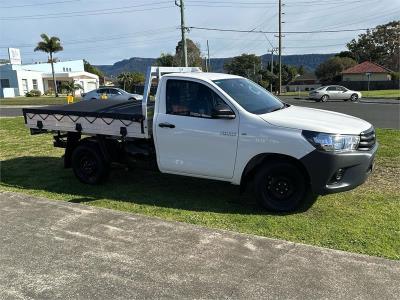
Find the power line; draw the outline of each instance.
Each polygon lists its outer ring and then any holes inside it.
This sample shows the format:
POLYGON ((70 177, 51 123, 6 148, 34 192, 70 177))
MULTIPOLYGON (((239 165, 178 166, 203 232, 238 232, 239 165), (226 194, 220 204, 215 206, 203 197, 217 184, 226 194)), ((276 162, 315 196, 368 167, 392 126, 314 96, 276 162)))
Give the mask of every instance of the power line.
MULTIPOLYGON (((270 33, 277 34, 280 33, 276 31, 272 31, 250 30, 242 30, 230 29, 212 28, 202 27, 190 26, 186 28, 193 29, 212 31, 229 32, 253 33, 270 33)), ((372 28, 359 28, 357 29, 351 29, 329 30, 325 30, 303 31, 287 31, 281 33, 283 34, 297 34, 318 33, 328 33, 343 32, 347 32, 364 31, 372 28)))
MULTIPOLYGON (((88 39, 68 40, 62 41, 63 46, 64 45, 69 45, 87 43, 91 43, 104 42, 123 39, 130 38, 133 36, 136 37, 145 36, 149 34, 162 34, 175 30, 176 26, 171 26, 173 27, 167 27, 159 28, 152 30, 133 32, 129 34, 124 34, 108 36, 96 37, 92 37, 88 39)), ((16 45, 13 47, 20 48, 31 48, 36 46, 36 44, 22 44, 20 45, 16 45)), ((5 49, 10 47, 8 46, 1 46, 0 44, 0 50, 1 48, 5 49)))
POLYGON ((108 8, 102 9, 81 11, 67 12, 47 14, 26 15, 20 16, 13 16, 0 18, 0 20, 17 20, 22 19, 26 20, 27 19, 43 19, 60 18, 82 16, 98 15, 107 14, 112 14, 130 12, 148 11, 149 10, 162 9, 175 7, 171 5, 167 6, 159 6, 148 8, 141 9, 137 10, 135 8, 158 5, 163 4, 171 4, 171 1, 159 1, 157 2, 152 2, 144 4, 133 5, 116 8, 108 8))
MULTIPOLYGON (((255 6, 259 5, 263 6, 267 5, 274 6, 276 5, 276 2, 254 1, 249 2, 241 1, 223 1, 219 0, 215 1, 199 0, 190 0, 192 1, 188 1, 188 4, 194 3, 207 4, 218 4, 241 5, 255 5, 255 6)), ((287 1, 285 5, 296 6, 303 5, 312 6, 313 4, 318 5, 325 5, 342 3, 346 4, 350 4, 356 2, 363 2, 366 0, 353 0, 349 1, 343 0, 335 0, 321 1, 317 0, 319 1, 304 1, 288 2, 287 1)))
POLYGON ((41 3, 27 4, 16 5, 8 6, 0 6, 0 8, 4 9, 15 8, 29 7, 33 6, 37 7, 38 6, 44 6, 57 4, 61 4, 75 2, 79 2, 82 0, 67 0, 63 1, 58 1, 41 3))

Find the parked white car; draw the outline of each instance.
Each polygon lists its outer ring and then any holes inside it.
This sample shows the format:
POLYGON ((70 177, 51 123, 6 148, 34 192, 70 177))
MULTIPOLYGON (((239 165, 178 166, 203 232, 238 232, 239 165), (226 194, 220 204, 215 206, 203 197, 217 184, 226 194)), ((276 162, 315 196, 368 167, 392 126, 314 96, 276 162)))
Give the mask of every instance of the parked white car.
POLYGON ((113 87, 101 87, 101 88, 94 90, 91 91, 87 93, 83 93, 81 94, 82 98, 82 100, 97 100, 101 99, 108 100, 142 100, 143 96, 142 95, 129 93, 122 89, 113 87))
POLYGON ((318 102, 325 102, 329 100, 342 100, 346 101, 350 100, 354 102, 358 100, 363 96, 360 92, 351 90, 346 88, 342 86, 335 85, 331 85, 329 86, 324 86, 310 92, 309 94, 309 98, 312 99, 316 100, 318 102))

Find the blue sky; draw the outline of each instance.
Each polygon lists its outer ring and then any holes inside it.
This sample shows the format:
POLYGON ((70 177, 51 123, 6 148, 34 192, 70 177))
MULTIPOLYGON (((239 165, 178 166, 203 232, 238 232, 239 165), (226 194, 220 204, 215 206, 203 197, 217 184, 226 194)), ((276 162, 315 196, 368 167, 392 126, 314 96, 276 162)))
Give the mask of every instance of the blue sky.
MULTIPOLYGON (((16 47, 21 49, 23 63, 46 60, 45 54, 32 52, 42 32, 60 37, 64 47, 64 51, 55 55, 62 60, 85 58, 94 64, 111 64, 119 60, 135 56, 144 57, 158 57, 161 52, 174 53, 176 44, 180 37, 180 19, 179 8, 174 5, 174 0, 39 0, 0 0, 0 58, 7 58, 7 47, 16 47)), ((369 28, 400 18, 400 0, 284 0, 283 31, 339 30, 345 29, 369 28)), ((224 28, 246 30, 276 31, 278 26, 277 12, 278 8, 277 0, 186 0, 186 26, 224 28)), ((264 54, 272 45, 277 47, 277 39, 274 34, 238 33, 204 31, 192 29, 187 36, 199 43, 205 54, 207 38, 209 40, 211 57, 224 57, 248 53, 264 54)), ((345 44, 361 32, 341 32, 339 33, 286 34, 283 40, 283 54, 330 53, 345 50, 345 44)))

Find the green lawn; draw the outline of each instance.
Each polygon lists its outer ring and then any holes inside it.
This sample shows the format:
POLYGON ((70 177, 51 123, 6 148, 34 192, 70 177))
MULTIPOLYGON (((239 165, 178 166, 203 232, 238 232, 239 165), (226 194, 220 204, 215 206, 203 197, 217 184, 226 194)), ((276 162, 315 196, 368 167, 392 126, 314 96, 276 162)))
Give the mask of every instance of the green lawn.
POLYGON ((65 95, 60 95, 58 98, 50 96, 34 97, 24 97, 8 98, 0 99, 0 106, 3 105, 44 105, 63 104, 67 104, 67 100, 65 95))
POLYGON ((395 98, 400 99, 400 90, 375 90, 373 91, 362 91, 363 98, 364 97, 371 97, 388 98, 395 98))
POLYGON ((211 227, 275 238, 395 259, 400 259, 400 191, 399 187, 400 169, 400 131, 392 130, 377 130, 380 147, 378 154, 376 170, 367 183, 353 191, 344 193, 320 197, 314 206, 306 212, 294 214, 273 214, 262 212, 255 202, 251 191, 240 197, 238 187, 224 183, 137 170, 128 171, 120 166, 114 169, 108 182, 101 186, 90 186, 79 183, 70 169, 63 169, 62 150, 53 148, 51 135, 30 136, 24 126, 22 118, 0 118, 0 144, 1 174, 0 189, 47 197, 58 200, 83 203, 89 205, 136 213, 211 227))
MULTIPOLYGON (((373 91, 361 91, 363 99, 364 98, 388 98, 400 100, 400 90, 375 90, 373 91)), ((309 92, 286 92, 282 95, 287 96, 298 96, 303 97, 308 96, 309 92)))

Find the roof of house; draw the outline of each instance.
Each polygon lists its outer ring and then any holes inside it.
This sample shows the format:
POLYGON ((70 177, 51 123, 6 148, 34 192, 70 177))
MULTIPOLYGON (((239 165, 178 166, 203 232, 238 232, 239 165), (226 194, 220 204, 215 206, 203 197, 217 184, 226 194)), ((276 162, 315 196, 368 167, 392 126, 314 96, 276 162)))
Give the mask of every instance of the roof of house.
POLYGON ((342 74, 356 74, 375 73, 389 73, 392 71, 388 69, 375 63, 369 61, 365 61, 365 62, 359 64, 347 69, 342 72, 342 74))

